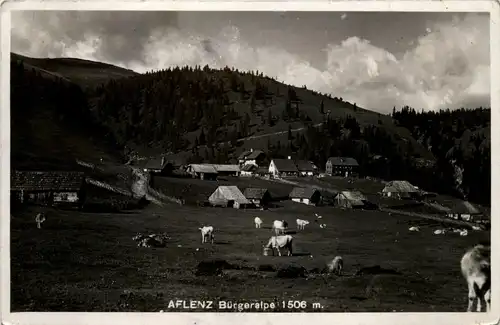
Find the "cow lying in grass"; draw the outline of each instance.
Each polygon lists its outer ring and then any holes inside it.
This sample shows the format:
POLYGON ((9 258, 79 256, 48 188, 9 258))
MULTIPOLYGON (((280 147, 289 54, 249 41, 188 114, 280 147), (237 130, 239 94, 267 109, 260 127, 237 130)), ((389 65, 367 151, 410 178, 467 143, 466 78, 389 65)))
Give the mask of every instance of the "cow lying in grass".
POLYGON ((205 243, 207 243, 209 240, 213 245, 214 241, 214 233, 213 235, 214 230, 213 226, 204 226, 198 229, 201 231, 202 240, 202 244, 205 243))
POLYGON ((477 245, 476 246, 468 250, 463 256, 461 260, 461 271, 468 284, 468 303, 467 312, 471 312, 473 308, 474 302, 477 302, 476 311, 481 312, 482 310, 482 305, 485 305, 487 313, 491 308, 491 282, 490 277, 491 273, 490 266, 490 261, 491 249, 489 246, 477 245))
POLYGON ((280 248, 283 249, 284 248, 288 250, 288 256, 292 256, 293 252, 292 251, 292 247, 293 237, 290 235, 284 235, 280 236, 272 236, 269 240, 267 244, 262 247, 267 248, 272 248, 273 252, 273 257, 274 255, 274 249, 278 250, 278 255, 282 257, 281 253, 280 248))

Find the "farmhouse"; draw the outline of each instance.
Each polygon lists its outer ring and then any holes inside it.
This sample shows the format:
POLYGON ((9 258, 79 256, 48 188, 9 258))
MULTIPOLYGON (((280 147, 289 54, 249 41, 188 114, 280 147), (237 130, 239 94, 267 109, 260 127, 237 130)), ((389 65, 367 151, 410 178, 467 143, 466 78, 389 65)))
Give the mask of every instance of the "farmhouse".
POLYGON ((461 220, 474 222, 482 219, 483 215, 481 211, 476 207, 467 201, 462 201, 459 203, 454 205, 447 213, 448 217, 451 218, 461 220))
POLYGON ((248 164, 249 165, 244 165, 241 169, 240 176, 246 176, 244 177, 252 176, 254 173, 258 168, 256 165, 248 164))
POLYGON ((299 172, 293 160, 292 161, 290 157, 287 159, 272 159, 269 166, 269 172, 272 176, 276 177, 297 176, 298 176, 299 172))
POLYGON ((186 170, 188 174, 192 175, 193 178, 199 178, 202 180, 216 180, 218 172, 217 171, 212 165, 202 164, 191 164, 187 166, 187 170, 186 170))
POLYGON ((254 165, 258 166, 262 164, 266 159, 266 155, 263 151, 250 149, 250 150, 244 152, 238 157, 238 161, 240 165, 254 165))
POLYGON ((267 205, 270 202, 271 198, 270 192, 266 189, 262 188, 246 188, 243 194, 247 199, 258 207, 267 205))
POLYGON ((309 187, 304 188, 302 187, 295 187, 289 195, 290 199, 295 202, 302 203, 309 205, 317 205, 321 200, 321 194, 318 189, 313 188, 309 187))
POLYGON ((165 159, 165 157, 160 157, 162 158, 157 158, 149 160, 145 165, 143 169, 146 172, 153 174, 166 175, 171 174, 171 173, 173 169, 173 164, 165 159))
POLYGON ((357 191, 340 191, 335 197, 335 205, 339 207, 346 208, 365 208, 365 202, 369 201, 367 199, 361 192, 357 191))
POLYGON ((407 181, 395 180, 397 181, 391 181, 387 183, 385 187, 382 191, 382 195, 386 197, 394 197, 400 199, 405 199, 417 197, 419 196, 419 190, 414 186, 407 181))
POLYGON ((209 198, 208 201, 214 206, 233 207, 239 209, 248 207, 251 203, 242 193, 237 186, 219 186, 212 194, 209 198))
POLYGON ((298 171, 299 171, 299 175, 304 176, 313 176, 317 169, 317 168, 312 162, 305 160, 296 160, 295 163, 296 166, 298 171))
POLYGON ((85 180, 84 173, 80 172, 54 171, 14 171, 11 176, 11 192, 12 198, 15 202, 24 203, 32 203, 53 206, 58 206, 81 207, 85 199, 85 180))
POLYGON ((345 177, 357 175, 359 170, 359 165, 355 158, 347 157, 331 157, 327 160, 326 167, 326 174, 330 175, 345 176, 345 177))
POLYGON ((239 165, 227 164, 215 164, 211 166, 213 166, 219 176, 239 176, 240 171, 240 167, 239 165))

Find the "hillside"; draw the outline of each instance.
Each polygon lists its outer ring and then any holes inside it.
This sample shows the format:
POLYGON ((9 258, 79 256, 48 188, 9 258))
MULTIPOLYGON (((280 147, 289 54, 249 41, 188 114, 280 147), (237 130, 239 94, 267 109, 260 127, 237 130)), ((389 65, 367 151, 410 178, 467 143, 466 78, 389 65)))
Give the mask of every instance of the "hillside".
MULTIPOLYGON (((297 158, 312 160, 321 167, 331 155, 353 156, 362 164, 362 174, 389 179, 407 179, 428 190, 454 191, 456 187, 446 174, 450 165, 445 154, 461 136, 460 130, 450 134, 447 127, 440 127, 432 139, 439 142, 440 136, 445 135, 447 140, 441 145, 432 147, 409 121, 401 121, 401 116, 383 115, 344 101, 339 98, 283 84, 256 72, 241 72, 235 69, 214 70, 207 67, 181 67, 142 74, 105 64, 75 59, 33 59, 12 55, 12 98, 13 166, 27 166, 49 162, 51 167, 74 158, 123 160, 134 151, 142 156, 168 155, 172 157, 184 156, 184 162, 231 162, 244 150, 250 148, 265 150, 271 157, 283 157, 291 155, 297 158)), ((487 112, 472 113, 458 111, 458 115, 477 114, 479 126, 487 127, 489 116, 487 112)), ((423 114, 421 119, 442 118, 423 114)), ((487 184, 482 173, 481 184, 487 184)))
POLYGON ((99 84, 104 83, 113 78, 119 78, 137 75, 136 72, 109 64, 74 58, 32 58, 20 55, 15 53, 11 53, 11 61, 23 61, 24 66, 28 69, 33 68, 45 76, 48 77, 62 78, 75 83, 82 87, 93 87, 99 84))

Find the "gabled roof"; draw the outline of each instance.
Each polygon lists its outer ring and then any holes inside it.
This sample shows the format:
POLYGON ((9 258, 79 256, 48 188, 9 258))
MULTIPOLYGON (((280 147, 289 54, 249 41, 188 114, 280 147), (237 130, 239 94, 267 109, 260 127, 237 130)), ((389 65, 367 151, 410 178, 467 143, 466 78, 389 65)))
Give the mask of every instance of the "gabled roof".
POLYGON ((339 193, 336 195, 342 196, 349 201, 353 205, 364 205, 364 201, 368 200, 367 199, 361 192, 357 191, 343 191, 339 193))
POLYGON ((344 166, 359 166, 358 162, 354 158, 350 157, 331 157, 327 160, 333 165, 344 166))
POLYGON ((214 192, 209 199, 217 192, 221 193, 224 198, 228 200, 233 200, 241 204, 249 204, 250 202, 243 194, 239 189, 237 186, 219 186, 214 192))
POLYGON ((460 203, 456 204, 452 207, 451 208, 451 213, 466 214, 479 214, 482 212, 469 202, 467 201, 461 201, 460 203))
POLYGON ((289 159, 272 159, 275 165, 277 170, 280 172, 298 172, 298 170, 293 160, 289 159))
POLYGON ((245 151, 238 156, 238 160, 243 160, 249 155, 252 153, 250 150, 247 150, 245 151))
POLYGON ((415 193, 419 191, 410 183, 407 181, 403 181, 397 180, 395 181, 391 181, 386 185, 382 191, 383 192, 398 192, 415 193))
POLYGON ((257 158, 261 155, 266 154, 263 151, 259 150, 255 150, 252 152, 247 156, 246 157, 247 160, 252 160, 257 158))
POLYGON ((311 199, 316 192, 319 192, 319 190, 315 188, 309 187, 295 187, 291 192, 289 195, 290 198, 296 198, 311 199))
POLYGON ((263 199, 267 191, 268 194, 269 192, 267 189, 263 188, 246 188, 243 194, 247 199, 263 199))
POLYGON ((217 174, 217 170, 215 169, 213 165, 203 164, 191 164, 189 165, 192 170, 193 171, 198 173, 217 174))
POLYGON ((213 164, 212 166, 214 167, 217 172, 239 172, 240 170, 240 169, 239 165, 227 164, 213 164))
POLYGON ((315 170, 314 165, 312 162, 305 160, 296 160, 295 162, 297 169, 301 172, 312 172, 315 170))
POLYGON ((72 191, 76 191, 80 189, 85 179, 84 172, 52 171, 14 171, 11 176, 11 190, 42 191, 56 190, 61 191, 65 190, 72 191))
POLYGON ((250 164, 243 166, 241 169, 241 171, 250 172, 255 171, 259 168, 257 166, 252 164, 250 164))
POLYGON ((165 159, 164 160, 162 165, 162 158, 160 157, 158 158, 150 159, 150 160, 146 162, 145 166, 144 164, 144 169, 161 169, 165 168, 166 165, 170 163, 171 164, 173 164, 165 159))

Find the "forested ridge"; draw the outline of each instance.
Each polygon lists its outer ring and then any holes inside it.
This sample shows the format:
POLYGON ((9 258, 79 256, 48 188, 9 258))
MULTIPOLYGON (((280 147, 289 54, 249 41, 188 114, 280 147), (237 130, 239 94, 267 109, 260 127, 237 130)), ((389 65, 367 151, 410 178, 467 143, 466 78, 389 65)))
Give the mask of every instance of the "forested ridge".
MULTIPOLYGON (((246 144, 239 139, 253 135, 290 130, 283 135, 263 138, 258 147, 273 157, 292 155, 297 158, 312 160, 322 168, 329 156, 353 156, 360 162, 362 174, 389 179, 405 179, 427 190, 457 195, 479 203, 490 203, 490 110, 481 108, 434 112, 418 112, 408 107, 393 111, 392 116, 375 113, 346 102, 340 98, 282 84, 257 72, 243 72, 230 68, 215 70, 205 67, 181 67, 116 79, 84 90, 76 83, 23 66, 22 60, 13 60, 11 90, 13 134, 20 137, 25 130, 14 126, 23 124, 39 107, 51 108, 65 125, 75 125, 74 131, 88 133, 119 150, 143 146, 156 148, 158 154, 189 150, 192 162, 226 162, 238 155, 246 144), (291 132, 292 128, 304 127, 303 132, 291 132)), ((24 151, 25 142, 19 142, 13 149, 13 156, 24 151)))

